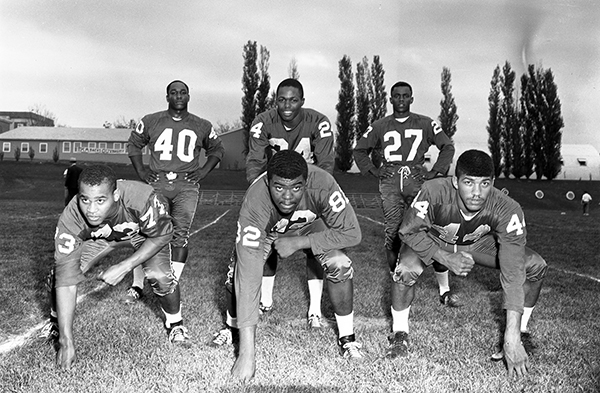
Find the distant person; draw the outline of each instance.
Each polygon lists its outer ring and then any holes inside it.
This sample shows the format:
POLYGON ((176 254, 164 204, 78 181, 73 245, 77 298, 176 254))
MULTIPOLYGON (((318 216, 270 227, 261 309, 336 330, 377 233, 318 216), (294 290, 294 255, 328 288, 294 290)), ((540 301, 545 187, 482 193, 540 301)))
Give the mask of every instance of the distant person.
MULTIPOLYGON (((169 212, 173 218, 174 234, 171 245, 171 258, 176 280, 179 281, 189 254, 188 245, 189 236, 199 199, 199 184, 215 167, 220 161, 224 152, 223 144, 210 122, 188 112, 188 105, 190 94, 188 85, 178 79, 167 84, 166 91, 167 110, 144 116, 130 136, 128 143, 128 155, 140 179, 149 184, 167 200, 169 212), (149 146, 150 160, 149 169, 144 166, 142 156, 142 148, 149 146), (201 167, 200 162, 203 148, 207 158, 205 164, 201 167)), ((141 297, 144 284, 144 271, 139 267, 134 270, 132 285, 127 291, 123 300, 127 303, 133 303, 141 297)))
MULTIPOLYGON (((303 86, 298 80, 290 78, 282 81, 277 88, 275 102, 276 108, 268 110, 258 115, 253 122, 250 130, 249 147, 246 163, 247 180, 250 184, 262 173, 266 170, 268 159, 277 152, 283 150, 292 150, 301 154, 308 163, 314 164, 332 174, 334 167, 334 139, 330 121, 326 116, 312 109, 302 107, 305 103, 303 86)), ((321 301, 323 289, 323 270, 310 250, 306 250, 308 288, 310 301, 307 316, 307 321, 310 328, 322 328, 321 301)), ((265 263, 260 306, 261 313, 271 312, 273 303, 273 291, 278 259, 277 254, 273 253, 265 263)))
POLYGON ((135 266, 142 266, 148 273, 148 279, 165 316, 165 324, 170 342, 176 344, 185 344, 188 340, 187 330, 183 325, 180 307, 180 296, 179 287, 171 266, 169 244, 173 235, 172 219, 168 212, 166 201, 150 186, 137 181, 117 180, 114 171, 106 165, 93 165, 85 168, 80 177, 80 188, 78 196, 67 205, 58 221, 55 239, 54 291, 56 304, 53 308, 58 330, 58 340, 57 367, 69 369, 76 359, 75 339, 73 329, 77 295, 77 285, 86 279, 84 275, 101 259, 116 248, 131 247, 135 250, 133 254, 100 273, 99 279, 112 286, 118 284, 135 266))
POLYGON ((74 157, 70 159, 71 165, 64 171, 63 176, 65 180, 64 184, 65 188, 65 207, 74 196, 78 194, 78 185, 79 177, 83 169, 77 165, 77 161, 74 157))
POLYGON ((590 203, 592 199, 591 195, 586 191, 585 190, 581 198, 581 202, 583 210, 583 215, 585 216, 589 216, 590 203))
MULTIPOLYGON (((401 81, 393 85, 390 92, 390 101, 393 107, 393 113, 375 122, 365 130, 357 142, 353 155, 362 174, 369 173, 379 179, 379 190, 381 195, 384 220, 384 247, 390 272, 394 271, 401 246, 398 230, 402 222, 405 210, 409 207, 424 181, 440 176, 445 176, 452 162, 455 150, 453 143, 436 122, 430 118, 410 111, 414 99, 411 85, 401 81), (433 144, 440 150, 437 161, 429 171, 424 167, 425 154, 433 144), (370 154, 375 150, 383 151, 381 167, 376 167, 370 159, 370 154)), ((457 307, 461 305, 459 297, 451 291, 449 282, 448 269, 435 261, 434 268, 439 290, 439 297, 441 304, 450 307, 457 307)))
MULTIPOLYGON (((362 358, 361 345, 355 340, 353 305, 353 279, 354 271, 351 260, 342 250, 360 243, 361 231, 355 212, 331 174, 315 166, 307 164, 302 155, 291 150, 284 150, 275 154, 269 162, 266 173, 261 176, 249 187, 241 207, 237 226, 238 230, 234 255, 227 278, 226 285, 229 294, 227 315, 228 327, 224 331, 231 333, 231 327, 239 330, 239 355, 231 371, 234 376, 246 381, 253 377, 256 369, 255 350, 256 329, 259 317, 259 306, 264 261, 275 252, 282 258, 287 258, 297 251, 310 249, 324 269, 329 294, 337 324, 339 350, 344 359, 362 358)), ((230 340, 221 344, 229 344, 233 341, 230 334, 230 340)))
POLYGON ((531 341, 528 322, 539 295, 547 269, 546 263, 540 255, 526 246, 527 233, 523 211, 518 203, 494 187, 494 167, 491 157, 483 151, 469 149, 459 157, 456 164, 455 175, 451 178, 441 178, 425 182, 410 208, 399 230, 403 242, 398 263, 393 273, 392 300, 393 333, 389 340, 388 357, 406 356, 409 346, 409 315, 415 294, 415 285, 425 268, 435 261, 444 265, 456 275, 466 277, 475 264, 500 270, 500 280, 503 290, 503 307, 506 311, 503 351, 493 355, 494 360, 506 359, 509 376, 526 374, 529 366, 527 353, 522 343, 531 341))

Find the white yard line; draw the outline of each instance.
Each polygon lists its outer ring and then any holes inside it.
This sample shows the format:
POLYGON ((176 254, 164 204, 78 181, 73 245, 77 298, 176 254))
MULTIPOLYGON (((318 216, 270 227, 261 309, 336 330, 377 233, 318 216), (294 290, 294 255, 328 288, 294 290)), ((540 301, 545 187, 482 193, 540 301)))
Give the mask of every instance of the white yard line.
MULTIPOLYGON (((25 344, 26 340, 35 335, 39 330, 43 328, 47 321, 43 321, 32 327, 25 332, 19 335, 13 337, 0 344, 0 355, 8 352, 25 344)), ((77 297, 77 304, 83 301, 86 297, 99 291, 107 287, 109 285, 102 283, 97 286, 93 289, 86 293, 82 294, 77 297)), ((210 223, 205 225, 191 233, 190 237, 205 229, 206 229, 215 224, 223 217, 231 211, 227 209, 227 211, 210 223)))

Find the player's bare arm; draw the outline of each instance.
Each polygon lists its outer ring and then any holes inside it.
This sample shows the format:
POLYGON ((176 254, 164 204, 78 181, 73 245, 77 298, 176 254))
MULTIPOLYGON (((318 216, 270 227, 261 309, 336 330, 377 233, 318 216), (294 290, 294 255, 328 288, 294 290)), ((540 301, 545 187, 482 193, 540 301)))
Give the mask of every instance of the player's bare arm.
POLYGON ((519 312, 512 310, 507 310, 506 323, 506 327, 504 337, 504 343, 503 347, 509 378, 517 377, 517 378, 525 376, 528 372, 529 363, 528 356, 521 342, 520 326, 521 324, 521 315, 519 312))
POLYGON ((153 183, 158 181, 158 174, 148 169, 146 169, 143 163, 143 159, 141 155, 137 155, 129 157, 135 170, 141 180, 149 184, 153 183))
POLYGON ((254 376, 256 368, 255 353, 255 346, 256 326, 251 326, 247 327, 239 328, 239 338, 240 342, 239 349, 239 354, 231 371, 232 375, 236 378, 244 382, 249 382, 254 376))
POLYGON ((76 285, 62 287, 56 287, 56 293, 57 309, 59 328, 59 347, 56 358, 56 364, 58 368, 66 369, 70 369, 73 364, 76 360, 76 352, 73 337, 73 323, 76 304, 77 289, 76 285))
POLYGON ((437 261, 445 266, 455 274, 459 276, 466 276, 472 269, 475 263, 472 255, 467 252, 463 251, 452 253, 445 251, 439 248, 434 255, 433 259, 437 261))
POLYGON ((204 166, 193 172, 187 174, 185 179, 190 182, 197 184, 207 176, 216 166, 220 162, 220 158, 213 156, 209 156, 204 166))
POLYGON ((119 263, 108 268, 107 270, 100 274, 98 278, 108 284, 113 286, 119 283, 124 278, 126 274, 133 270, 137 266, 147 261, 155 255, 172 240, 172 232, 170 234, 158 237, 151 238, 147 238, 137 251, 127 258, 119 263))
POLYGON ((285 258, 289 257, 295 252, 302 249, 310 249, 310 239, 306 236, 295 236, 293 237, 289 237, 279 238, 274 241, 274 247, 281 258, 285 258))

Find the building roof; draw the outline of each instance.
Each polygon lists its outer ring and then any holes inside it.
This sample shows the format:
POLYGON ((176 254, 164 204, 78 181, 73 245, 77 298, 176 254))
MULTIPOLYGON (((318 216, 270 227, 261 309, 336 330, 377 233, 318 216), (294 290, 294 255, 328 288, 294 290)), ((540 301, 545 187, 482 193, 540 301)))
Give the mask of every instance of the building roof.
POLYGON ((127 141, 132 129, 106 128, 82 128, 60 127, 19 127, 1 134, 0 135, 0 140, 23 140, 66 141, 127 141))

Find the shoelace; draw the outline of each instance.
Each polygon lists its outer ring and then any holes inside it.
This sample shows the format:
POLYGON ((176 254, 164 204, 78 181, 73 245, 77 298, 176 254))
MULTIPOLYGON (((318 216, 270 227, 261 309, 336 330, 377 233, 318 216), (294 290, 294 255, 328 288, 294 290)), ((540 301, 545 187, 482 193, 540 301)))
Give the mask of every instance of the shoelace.
POLYGON ((400 190, 403 191, 403 180, 407 178, 411 173, 410 167, 406 166, 403 166, 398 169, 398 173, 400 174, 400 190))
POLYGON ((187 329, 183 326, 175 326, 171 331, 169 335, 170 341, 172 342, 179 341, 183 341, 183 339, 188 338, 187 329))
POLYGON ((362 357, 362 353, 361 355, 360 350, 362 348, 362 344, 355 342, 350 342, 343 345, 344 350, 345 348, 344 357, 347 358, 357 358, 362 357))
POLYGON ((232 335, 230 330, 226 329, 222 329, 222 330, 215 334, 215 338, 213 340, 214 343, 218 345, 222 345, 227 344, 232 342, 232 335))

